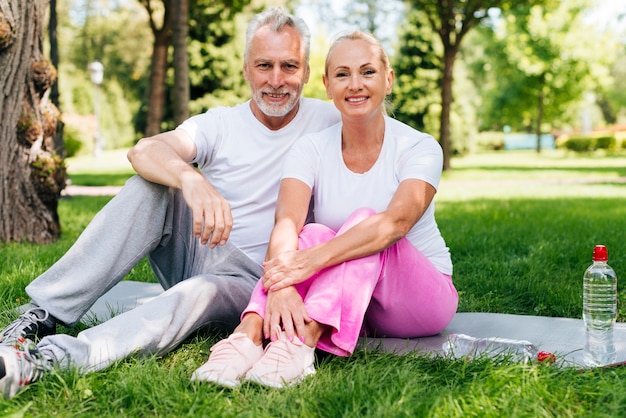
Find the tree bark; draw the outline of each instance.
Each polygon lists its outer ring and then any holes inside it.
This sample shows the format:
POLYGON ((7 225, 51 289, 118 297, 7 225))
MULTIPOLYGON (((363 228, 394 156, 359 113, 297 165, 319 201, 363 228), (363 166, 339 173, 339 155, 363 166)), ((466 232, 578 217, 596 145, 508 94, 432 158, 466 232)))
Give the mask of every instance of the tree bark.
POLYGON ((537 138, 536 149, 536 153, 541 153, 541 138, 542 134, 541 130, 541 126, 543 122, 545 94, 544 93, 544 78, 542 75, 542 78, 538 95, 538 100, 537 104, 538 106, 537 110, 536 133, 537 138))
POLYGON ((153 52, 151 60, 151 68, 148 97, 148 107, 145 134, 145 136, 152 136, 160 133, 166 101, 166 90, 165 85, 168 62, 168 51, 171 40, 171 10, 172 12, 171 0, 163 0, 164 10, 162 26, 158 28, 154 20, 154 14, 149 1, 144 0, 144 4, 149 14, 151 28, 154 35, 154 43, 153 52))
POLYGON ((61 191, 65 186, 65 166, 62 158, 55 154, 53 141, 60 112, 48 98, 50 88, 56 78, 56 69, 42 56, 44 17, 50 0, 27 0, 14 1, 0 0, 0 89, 0 107, 2 114, 0 121, 0 241, 7 242, 26 241, 36 243, 48 243, 56 240, 61 232, 57 211, 57 206, 61 191))
POLYGON ((188 22, 188 0, 181 0, 174 3, 175 7, 174 12, 172 32, 172 41, 174 52, 174 81, 173 104, 174 121, 177 126, 189 117, 189 102, 190 96, 188 55, 187 50, 188 22))
POLYGON ((453 78, 454 64, 456 56, 456 50, 449 46, 444 49, 444 64, 441 88, 441 104, 440 127, 440 142, 443 152, 443 171, 451 169, 452 146, 450 121, 453 99, 453 78))

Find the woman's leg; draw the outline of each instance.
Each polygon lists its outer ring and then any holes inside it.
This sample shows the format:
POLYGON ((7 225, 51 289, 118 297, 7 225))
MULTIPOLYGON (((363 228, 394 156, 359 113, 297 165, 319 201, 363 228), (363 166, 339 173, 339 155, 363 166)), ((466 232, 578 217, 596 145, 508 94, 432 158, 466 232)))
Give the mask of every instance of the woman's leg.
POLYGON ((458 295, 450 276, 440 273, 428 259, 405 238, 381 252, 381 262, 383 266, 380 279, 372 295, 372 299, 366 313, 364 330, 367 335, 406 338, 434 335, 442 331, 449 323, 456 312, 458 301, 458 295))

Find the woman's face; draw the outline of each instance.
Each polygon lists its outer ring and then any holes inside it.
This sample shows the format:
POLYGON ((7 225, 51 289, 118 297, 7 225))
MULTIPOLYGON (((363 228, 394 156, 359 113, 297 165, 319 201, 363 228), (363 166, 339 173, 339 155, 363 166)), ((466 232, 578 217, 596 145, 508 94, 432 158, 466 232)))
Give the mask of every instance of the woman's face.
POLYGON ((378 48, 365 40, 346 40, 341 41, 335 45, 328 58, 328 67, 327 74, 323 76, 328 98, 333 100, 334 104, 344 116, 359 116, 368 115, 374 112, 381 112, 385 96, 391 92, 394 75, 392 70, 384 67, 378 48))

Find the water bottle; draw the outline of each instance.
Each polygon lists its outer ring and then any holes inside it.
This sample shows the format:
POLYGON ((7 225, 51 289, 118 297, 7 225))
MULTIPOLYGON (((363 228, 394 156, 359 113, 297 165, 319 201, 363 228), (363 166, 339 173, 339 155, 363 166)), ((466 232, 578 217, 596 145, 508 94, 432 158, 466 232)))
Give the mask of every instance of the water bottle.
POLYGON ((496 337, 478 338, 462 334, 451 334, 447 342, 442 345, 445 355, 451 355, 456 358, 460 358, 465 357, 469 359, 485 356, 492 358, 499 357, 508 358, 512 360, 527 363, 528 361, 536 359, 541 362, 546 361, 553 363, 556 359, 554 355, 547 352, 539 351, 530 341, 509 339, 496 337))
POLYGON ((589 367, 610 365, 614 360, 616 355, 613 339, 613 330, 617 314, 617 278, 615 273, 608 263, 608 251, 604 245, 596 245, 593 252, 592 265, 588 267, 583 276, 583 318, 586 330, 586 339, 584 355, 584 363, 589 367))

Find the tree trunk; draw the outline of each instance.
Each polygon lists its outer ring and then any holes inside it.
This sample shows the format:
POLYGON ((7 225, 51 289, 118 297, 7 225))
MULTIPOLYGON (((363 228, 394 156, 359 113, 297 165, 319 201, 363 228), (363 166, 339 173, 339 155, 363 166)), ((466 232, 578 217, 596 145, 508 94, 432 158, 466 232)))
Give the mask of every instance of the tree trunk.
POLYGON ((152 136, 160 133, 165 107, 166 91, 165 85, 168 62, 168 51, 171 40, 171 14, 172 8, 170 0, 163 0, 164 7, 163 22, 160 30, 154 21, 154 17, 149 0, 143 3, 149 14, 150 20, 150 24, 154 37, 154 44, 151 62, 151 71, 149 85, 147 118, 146 123, 145 136, 152 136))
MULTIPOLYGON (((55 68, 59 68, 58 38, 57 35, 57 13, 56 8, 57 0, 50 0, 50 10, 48 30, 50 46, 50 59, 52 64, 55 68)), ((50 96, 53 104, 58 108, 60 108, 59 98, 58 79, 52 86, 50 96)))
POLYGON ((443 152, 443 171, 451 169, 451 156, 452 154, 451 139, 450 118, 453 99, 453 73, 454 63, 456 56, 456 51, 453 47, 449 46, 444 49, 444 64, 441 89, 441 104, 440 127, 440 142, 443 152))
POLYGON ((188 21, 188 0, 181 0, 174 3, 174 13, 172 27, 172 41, 174 52, 174 84, 173 105, 174 121, 177 126, 189 117, 189 100, 190 96, 188 56, 187 49, 188 21))
POLYGON ((536 152, 541 154, 541 138, 542 134, 541 132, 541 128, 544 112, 544 104, 545 98, 544 91, 544 87, 543 83, 541 83, 539 92, 538 97, 538 107, 537 111, 536 132, 537 137, 536 152))
POLYGON ((0 121, 0 241, 7 242, 26 241, 36 243, 47 243, 55 241, 61 232, 57 211, 57 206, 61 191, 65 186, 66 175, 64 161, 54 153, 53 138, 56 132, 59 111, 48 98, 50 88, 56 78, 56 70, 42 55, 42 39, 49 0, 27 0, 14 1, 0 0, 0 91, 0 107, 2 114, 0 121))

